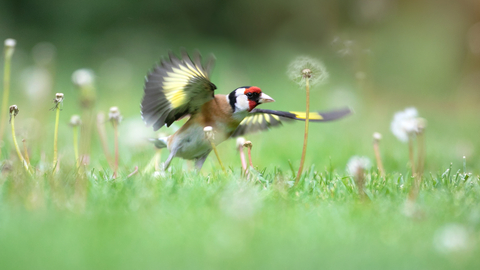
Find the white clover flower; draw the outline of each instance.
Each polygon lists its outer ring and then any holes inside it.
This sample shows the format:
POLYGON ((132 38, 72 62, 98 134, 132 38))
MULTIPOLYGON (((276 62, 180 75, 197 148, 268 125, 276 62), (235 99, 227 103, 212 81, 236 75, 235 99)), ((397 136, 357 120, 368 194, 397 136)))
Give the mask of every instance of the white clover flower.
POLYGON ((404 142, 408 142, 409 135, 414 134, 418 131, 418 114, 417 110, 413 107, 407 108, 403 111, 395 113, 394 117, 391 123, 391 131, 400 141, 404 142))
POLYGON ((356 176, 366 170, 370 169, 371 167, 371 163, 368 157, 354 156, 352 157, 351 157, 347 164, 347 165, 346 169, 349 174, 353 176, 356 176))
POLYGON ((437 230, 435 234, 434 241, 434 246, 438 251, 443 253, 460 252, 467 250, 471 247, 471 243, 469 233, 465 226, 458 224, 448 224, 443 227, 437 230))
POLYGON ((306 82, 305 78, 308 76, 310 85, 312 86, 316 84, 325 82, 329 75, 324 64, 317 60, 309 57, 301 56, 303 57, 298 57, 290 63, 287 72, 288 77, 302 87, 305 86, 306 82))
POLYGON ((88 69, 77 69, 72 75, 72 82, 76 85, 80 87, 88 86, 93 84, 94 80, 94 73, 92 70, 88 69))

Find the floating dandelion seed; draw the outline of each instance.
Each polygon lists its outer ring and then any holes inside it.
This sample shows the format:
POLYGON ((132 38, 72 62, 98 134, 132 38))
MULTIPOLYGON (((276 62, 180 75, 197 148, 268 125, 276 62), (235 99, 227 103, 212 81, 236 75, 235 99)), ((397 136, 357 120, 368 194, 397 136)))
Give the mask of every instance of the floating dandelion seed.
POLYGON ((418 130, 418 113, 415 107, 410 107, 412 108, 407 108, 403 111, 395 113, 393 121, 391 123, 391 130, 394 135, 402 142, 407 142, 410 136, 415 134, 418 130))
POLYGON ((287 72, 288 77, 302 87, 306 87, 306 82, 305 78, 308 77, 309 79, 310 86, 325 82, 329 75, 327 71, 325 66, 319 61, 315 59, 308 57, 303 56, 295 59, 289 66, 287 72))

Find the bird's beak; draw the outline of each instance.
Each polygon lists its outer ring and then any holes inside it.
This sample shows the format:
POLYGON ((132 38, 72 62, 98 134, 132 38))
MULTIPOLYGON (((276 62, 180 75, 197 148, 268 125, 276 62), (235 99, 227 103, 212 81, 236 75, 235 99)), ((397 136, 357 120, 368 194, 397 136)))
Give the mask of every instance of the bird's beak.
POLYGON ((265 103, 274 102, 275 100, 269 96, 264 93, 263 92, 260 96, 259 101, 259 103, 265 103))

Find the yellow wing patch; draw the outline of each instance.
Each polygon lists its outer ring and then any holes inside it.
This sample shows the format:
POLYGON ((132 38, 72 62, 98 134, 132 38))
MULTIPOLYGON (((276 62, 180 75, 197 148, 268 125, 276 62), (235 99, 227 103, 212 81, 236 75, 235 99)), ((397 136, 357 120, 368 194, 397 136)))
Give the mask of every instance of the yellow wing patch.
POLYGON ((203 72, 196 67, 191 66, 187 63, 186 65, 180 65, 179 68, 172 68, 172 72, 167 72, 168 77, 164 77, 163 87, 165 96, 171 105, 172 109, 178 108, 188 103, 187 94, 185 91, 185 88, 188 84, 191 79, 195 77, 206 77, 203 72))
MULTIPOLYGON (((309 113, 309 119, 316 120, 322 120, 323 118, 320 114, 313 112, 314 113, 309 113)), ((289 112, 295 114, 296 118, 301 119, 306 119, 306 112, 298 112, 293 111, 289 112)))

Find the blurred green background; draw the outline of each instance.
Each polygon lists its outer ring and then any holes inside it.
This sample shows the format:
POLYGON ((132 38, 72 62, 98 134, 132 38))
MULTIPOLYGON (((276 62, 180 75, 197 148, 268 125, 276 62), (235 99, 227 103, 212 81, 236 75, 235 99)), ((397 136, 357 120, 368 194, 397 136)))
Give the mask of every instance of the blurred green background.
MULTIPOLYGON (((0 180, 0 268, 27 269, 135 269, 181 268, 190 269, 317 269, 321 267, 348 269, 478 269, 480 210, 478 206, 480 159, 480 0, 394 0, 198 1, 188 0, 166 1, 89 0, 77 1, 0 0, 0 39, 13 38, 18 41, 12 64, 12 91, 9 103, 19 105, 20 113, 15 120, 18 140, 26 139, 32 163, 41 172, 49 171, 52 156, 54 112, 50 111, 55 93, 64 92, 65 99, 60 118, 59 154, 61 169, 56 178, 39 172, 33 182, 22 170, 11 144, 11 133, 6 129, 1 161, 11 160, 18 170, 3 171, 0 180), (305 92, 287 77, 287 67, 296 57, 305 55, 323 61, 330 75, 328 82, 313 89, 310 106, 321 111, 350 105, 356 114, 335 123, 312 124, 306 163, 310 175, 298 189, 289 189, 289 160, 298 169, 303 137, 303 123, 293 123, 266 133, 250 135, 246 138, 253 141, 253 162, 268 181, 259 184, 221 175, 215 156, 209 157, 200 175, 191 170, 192 164, 176 159, 166 177, 153 177, 149 172, 125 178, 137 165, 141 173, 155 152, 145 138, 156 136, 141 120, 139 104, 143 94, 144 76, 170 49, 178 53, 180 47, 216 56, 217 62, 211 78, 223 95, 243 85, 257 85, 277 101, 262 108, 302 111, 305 106, 305 92), (118 106, 124 116, 120 129, 120 177, 114 181, 98 140, 94 141, 87 192, 83 193, 73 166, 72 129, 67 125, 72 114, 81 114, 78 89, 71 82, 72 73, 81 67, 94 70, 97 95, 96 111, 108 112, 110 106, 118 106), (414 215, 406 213, 404 205, 409 189, 407 146, 390 133, 390 124, 394 113, 413 105, 428 122, 426 133, 427 154, 425 180, 414 215), (368 204, 359 204, 354 180, 345 173, 345 164, 352 155, 366 155, 373 161, 372 132, 381 132, 384 138, 380 146, 388 178, 382 180, 372 168, 367 177, 367 190, 372 201, 368 204), (445 243, 460 251, 447 254, 438 249, 437 237, 452 224, 461 224, 460 233, 447 234, 445 243), (463 167, 463 155, 467 159, 465 173, 474 173, 467 181, 454 172, 463 167), (442 175, 452 162, 452 170, 442 175)), ((239 172, 240 163, 232 140, 219 145, 219 150, 225 164, 239 172)), ((106 122, 109 139, 113 136, 110 124, 106 122)), ((168 135, 173 129, 160 129, 168 135)))
MULTIPOLYGON (((71 82, 71 74, 78 68, 90 68, 95 72, 98 95, 97 109, 106 112, 110 106, 118 106, 124 115, 121 150, 123 164, 131 163, 135 154, 149 156, 154 152, 144 139, 155 135, 141 123, 139 108, 144 77, 149 69, 170 50, 177 52, 183 47, 190 51, 198 49, 204 54, 213 53, 218 59, 211 79, 218 87, 218 93, 228 93, 241 85, 257 85, 277 101, 262 107, 283 110, 304 110, 304 92, 288 79, 286 72, 288 64, 298 56, 306 55, 323 61, 330 75, 328 82, 316 88, 312 95, 312 108, 320 110, 350 106, 357 112, 354 116, 336 123, 313 125, 307 162, 325 166, 331 159, 334 166, 343 168, 349 156, 356 154, 372 156, 371 135, 375 130, 384 134, 384 148, 394 150, 384 154, 388 170, 406 169, 407 148, 390 134, 389 125, 394 113, 409 106, 415 106, 428 121, 427 142, 428 153, 427 168, 434 169, 446 168, 452 162, 461 166, 461 156, 467 156, 467 161, 478 160, 480 143, 478 137, 480 91, 480 2, 473 0, 419 0, 403 1, 381 0, 329 1, 252 1, 190 1, 109 1, 105 0, 67 1, 1 0, 0 5, 0 38, 15 38, 18 44, 13 60, 13 75, 11 104, 17 104, 21 111, 17 121, 22 134, 34 143, 51 137, 54 114, 48 111, 55 92, 65 92, 65 105, 62 114, 61 139, 64 146, 60 156, 71 156, 71 131, 67 126, 70 115, 79 113, 78 92, 71 82), (45 130, 45 137, 39 138, 40 130, 45 130)), ((249 136, 254 143, 254 158, 259 166, 278 165, 284 167, 289 159, 298 164, 304 124, 297 123, 265 134, 249 136)), ((233 141, 219 147, 229 166, 238 166, 235 155, 224 154, 233 152, 233 141)), ((479 165, 468 161, 468 166, 478 172, 479 165)), ((50 145, 38 150, 51 155, 50 145)))

